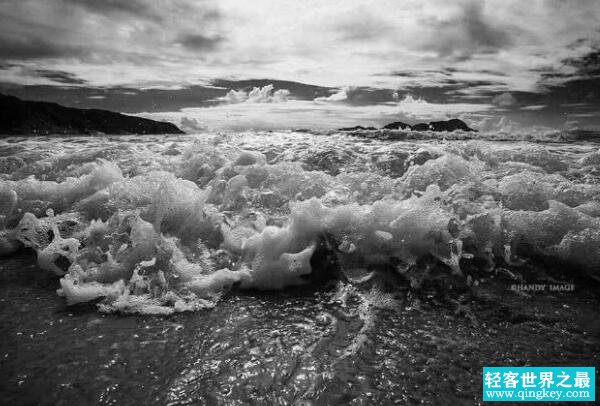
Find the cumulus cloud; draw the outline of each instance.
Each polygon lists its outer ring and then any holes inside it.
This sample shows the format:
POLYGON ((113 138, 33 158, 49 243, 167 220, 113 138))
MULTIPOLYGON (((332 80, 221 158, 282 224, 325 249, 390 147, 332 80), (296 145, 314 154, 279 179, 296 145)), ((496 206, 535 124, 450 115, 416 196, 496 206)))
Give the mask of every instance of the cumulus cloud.
POLYGON ((290 91, 286 89, 275 89, 272 83, 262 87, 254 87, 251 91, 247 92, 243 90, 230 90, 225 96, 218 99, 229 104, 246 103, 278 103, 287 102, 290 94, 290 91))
POLYGON ((515 97, 509 92, 505 92, 497 96, 492 99, 492 104, 496 105, 500 107, 509 107, 513 106, 517 104, 517 101, 515 97))
POLYGON ((182 116, 180 122, 180 126, 184 131, 189 132, 198 132, 203 131, 207 129, 206 126, 199 122, 196 118, 186 116, 182 116))
POLYGON ((320 105, 331 104, 344 104, 357 111, 362 107, 366 110, 372 110, 376 116, 382 111, 389 115, 392 110, 406 118, 417 120, 428 120, 453 118, 460 114, 466 113, 472 111, 489 110, 492 106, 484 104, 472 103, 448 103, 442 102, 438 103, 426 101, 425 99, 408 94, 401 98, 397 91, 393 91, 385 90, 386 98, 382 101, 372 97, 368 100, 372 101, 369 103, 356 102, 357 94, 364 96, 365 94, 369 95, 370 89, 360 89, 349 87, 345 87, 328 97, 320 97, 313 100, 320 105))
POLYGON ((471 126, 482 132, 500 133, 513 135, 520 134, 526 134, 531 137, 538 136, 542 136, 545 134, 553 134, 556 132, 556 128, 540 125, 524 125, 521 123, 504 116, 487 116, 478 120, 476 119, 471 120, 471 126))
MULTIPOLYGON (((552 106, 583 101, 597 110, 600 94, 595 90, 600 86, 597 42, 600 11, 597 0, 578 0, 576 7, 571 2, 556 0, 530 2, 526 13, 521 0, 460 0, 451 2, 440 0, 403 0, 400 7, 397 0, 332 0, 325 2, 318 0, 179 0, 175 1, 117 0, 0 0, 0 60, 28 68, 2 67, 0 81, 20 85, 35 84, 51 86, 156 89, 176 88, 182 90, 176 99, 168 92, 144 93, 142 107, 132 108, 129 100, 111 104, 109 96, 101 106, 136 111, 174 110, 222 97, 226 90, 206 90, 207 97, 185 96, 186 89, 209 84, 216 78, 243 80, 261 78, 263 83, 221 86, 235 91, 222 101, 240 106, 290 104, 295 99, 309 100, 313 103, 339 104, 340 110, 355 106, 388 105, 391 110, 409 93, 432 104, 442 103, 489 104, 496 95, 509 90, 522 106, 546 104, 552 106), (275 89, 269 94, 250 94, 254 85, 261 88, 270 83, 278 89, 290 89, 289 95, 275 89), (312 84, 299 89, 279 82, 270 81, 275 79, 312 84), (61 74, 36 74, 35 69, 61 74), (538 81, 545 74, 550 75, 546 81, 538 81)), ((534 115, 529 109, 521 112, 534 115)))
POLYGON ((397 106, 400 112, 412 119, 417 120, 431 120, 455 118, 463 114, 489 110, 493 107, 489 104, 471 103, 432 103, 420 98, 415 98, 411 95, 406 95, 403 99, 397 102, 397 106))
POLYGON ((343 102, 348 100, 348 93, 351 89, 351 88, 347 86, 340 89, 336 92, 331 94, 330 96, 324 97, 319 97, 314 99, 315 102, 343 102))
MULTIPOLYGON (((464 103, 447 104, 441 103, 431 103, 423 99, 407 96, 397 102, 366 105, 354 105, 343 102, 321 100, 317 101, 291 99, 284 103, 242 102, 223 104, 200 108, 186 108, 177 112, 155 113, 140 113, 141 116, 183 124, 183 120, 195 119, 200 123, 198 128, 212 131, 225 130, 265 129, 276 130, 300 128, 325 129, 332 129, 357 125, 380 127, 394 121, 402 121, 413 123, 459 117, 469 121, 467 115, 474 112, 486 112, 492 109, 492 105, 486 104, 464 103)), ((181 125, 189 131, 193 131, 192 126, 181 125)))
POLYGON ((313 100, 316 102, 332 102, 345 103, 356 106, 365 105, 370 105, 392 103, 398 100, 398 96, 396 91, 389 89, 374 88, 370 87, 344 86, 327 96, 318 97, 313 100))

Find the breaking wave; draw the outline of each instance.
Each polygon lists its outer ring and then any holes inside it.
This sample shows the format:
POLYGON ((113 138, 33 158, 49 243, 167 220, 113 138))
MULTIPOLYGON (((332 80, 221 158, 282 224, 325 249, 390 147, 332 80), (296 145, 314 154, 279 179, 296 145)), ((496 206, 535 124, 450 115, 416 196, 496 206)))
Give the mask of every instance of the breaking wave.
POLYGON ((165 314, 213 307, 222 295, 234 288, 270 290, 309 284, 321 284, 333 274, 348 278, 385 270, 402 275, 416 287, 435 269, 473 284, 471 269, 491 273, 498 265, 518 267, 533 257, 559 261, 574 271, 597 277, 600 266, 600 150, 592 144, 545 144, 525 142, 504 143, 477 140, 429 141, 426 136, 409 141, 394 135, 387 141, 349 135, 290 132, 134 138, 41 138, 0 141, 0 254, 9 255, 24 246, 36 252, 39 266, 60 276, 59 294, 70 304, 94 301, 102 312, 165 314))

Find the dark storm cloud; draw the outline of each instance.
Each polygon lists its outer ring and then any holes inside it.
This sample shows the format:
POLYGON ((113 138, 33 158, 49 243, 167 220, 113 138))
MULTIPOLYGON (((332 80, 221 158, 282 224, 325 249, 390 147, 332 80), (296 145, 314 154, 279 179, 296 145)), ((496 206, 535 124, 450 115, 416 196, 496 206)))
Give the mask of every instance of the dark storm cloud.
POLYGON ((411 78, 420 77, 424 75, 420 72, 416 71, 395 71, 385 74, 377 74, 380 76, 391 76, 400 77, 411 78))
POLYGON ((534 72, 540 72, 540 77, 542 80, 551 79, 563 79, 572 78, 573 74, 571 73, 555 72, 549 72, 545 70, 531 70, 534 72))
POLYGON ((576 74, 580 76, 600 76, 600 48, 596 48, 591 51, 587 53, 582 56, 575 58, 570 58, 563 60, 563 64, 576 68, 576 74))
MULTIPOLYGON (((587 51, 578 56, 564 59, 561 62, 561 66, 554 68, 539 69, 535 71, 540 73, 540 79, 537 86, 539 90, 535 96, 528 96, 532 98, 540 99, 545 103, 552 105, 562 105, 582 102, 591 105, 598 107, 600 104, 600 47, 596 46, 588 47, 587 51)), ((589 40, 579 40, 574 43, 578 45, 590 43, 589 40)))
POLYGON ((168 38, 179 38, 181 43, 186 49, 201 50, 213 50, 225 39, 219 34, 219 24, 222 17, 214 2, 123 0, 55 0, 47 2, 39 1, 7 1, 0 10, 0 58, 13 61, 28 61, 38 59, 57 59, 74 57, 88 62, 123 61, 135 63, 146 63, 145 59, 157 61, 156 50, 161 46, 169 48, 173 43, 168 38), (211 31, 211 36, 201 32, 197 34, 190 29, 192 23, 211 31))
POLYGON ((443 70, 420 70, 418 71, 393 71, 388 73, 376 74, 373 76, 386 76, 399 77, 412 78, 425 77, 435 75, 450 76, 450 73, 443 70))
POLYGON ((36 35, 26 36, 28 35, 14 35, 4 32, 0 32, 0 58, 8 60, 25 60, 41 58, 54 58, 70 56, 80 52, 77 48, 60 44, 47 40, 36 35))
POLYGON ((226 94, 226 90, 210 87, 196 86, 180 89, 138 89, 126 87, 112 87, 108 88, 79 86, 33 85, 27 85, 23 86, 6 83, 0 83, 0 93, 12 95, 25 100, 34 100, 55 102, 69 107, 106 109, 126 113, 154 112, 159 111, 175 111, 188 107, 204 107, 215 104, 211 101, 226 94))
POLYGON ((518 0, 497 1, 461 0, 454 2, 419 0, 398 5, 398 1, 338 0, 325 4, 302 2, 302 7, 289 7, 278 0, 254 2, 223 2, 211 0, 0 0, 0 81, 45 86, 20 90, 22 95, 42 99, 44 94, 59 103, 134 112, 167 110, 207 105, 231 89, 247 91, 273 83, 275 89, 289 89, 290 99, 315 100, 315 104, 335 103, 337 107, 377 105, 386 110, 409 94, 430 103, 471 103, 490 104, 494 98, 509 91, 517 101, 504 110, 516 111, 524 107, 554 106, 578 102, 598 106, 599 51, 590 35, 597 23, 598 9, 594 0, 581 0, 575 8, 570 2, 548 0, 532 6, 535 13, 524 12, 518 0), (253 78, 263 77, 292 78, 321 86, 253 78), (214 82, 220 89, 203 86, 212 78, 245 79, 214 82), (534 72, 528 69, 549 66, 534 72))
POLYGON ((423 70, 415 71, 394 71, 386 73, 380 73, 372 75, 374 76, 386 76, 397 77, 412 78, 433 77, 437 76, 446 77, 452 77, 454 73, 474 75, 482 75, 504 77, 508 76, 506 73, 498 71, 482 69, 484 70, 470 70, 447 67, 442 69, 423 70))
MULTIPOLYGON (((600 108, 600 77, 578 77, 565 80, 564 76, 560 76, 561 82, 550 84, 546 82, 548 77, 543 75, 535 91, 509 91, 516 103, 508 107, 515 109, 519 109, 524 106, 537 105, 544 105, 546 111, 561 115, 566 112, 574 110, 574 106, 579 106, 578 109, 590 109, 597 114, 598 108, 600 108)), ((483 101, 487 100, 491 100, 505 93, 505 91, 482 88, 478 93, 479 100, 483 101)), ((552 78, 554 81, 557 77, 552 78)))
POLYGON ((567 81, 559 85, 551 86, 547 86, 547 91, 541 94, 545 100, 548 100, 548 103, 559 105, 560 104, 585 103, 589 105, 593 105, 597 108, 600 107, 600 77, 591 78, 577 79, 567 81))
POLYGON ((127 113, 132 113, 166 111, 177 111, 183 108, 194 107, 208 107, 219 103, 214 101, 224 96, 231 89, 248 91, 255 87, 263 87, 272 83, 276 89, 288 89, 293 99, 310 100, 319 97, 327 97, 336 89, 290 81, 281 81, 269 79, 251 79, 238 81, 232 80, 214 80, 210 86, 193 86, 177 89, 139 89, 128 87, 109 87, 38 85, 18 85, 0 82, 0 93, 12 95, 25 100, 32 100, 51 101, 72 107, 105 109, 127 113))
POLYGON ((78 77, 74 74, 69 72, 64 71, 50 70, 42 69, 38 69, 34 71, 37 75, 51 80, 55 82, 66 84, 85 84, 86 81, 78 77))
POLYGON ((184 46, 189 49, 199 51, 213 50, 217 48, 224 40, 224 38, 218 35, 214 36, 208 36, 200 34, 185 34, 180 36, 176 42, 184 46))
POLYGON ((502 82, 487 80, 468 80, 448 79, 444 79, 441 83, 446 86, 450 86, 456 89, 466 89, 478 87, 489 86, 496 86, 505 84, 502 82))
POLYGON ((555 86, 550 86, 550 91, 556 98, 564 103, 568 103, 585 102, 596 106, 600 105, 600 47, 596 46, 595 48, 577 58, 570 58, 563 60, 563 63, 576 69, 571 79, 555 86))
POLYGON ((478 69, 471 69, 469 70, 465 69, 461 69, 449 67, 444 68, 444 72, 448 74, 459 73, 475 74, 506 77, 509 75, 504 72, 486 69, 476 70, 478 69))
POLYGON ((61 0, 69 6, 76 6, 84 8, 91 12, 101 14, 108 14, 121 13, 130 14, 136 16, 152 17, 154 19, 160 19, 161 16, 151 7, 152 3, 141 0, 67 0, 61 0))
POLYGON ((476 54, 495 53, 502 49, 510 46, 512 42, 508 29, 491 24, 483 15, 481 2, 471 2, 465 4, 460 14, 452 18, 444 20, 434 19, 426 19, 422 22, 425 27, 430 27, 435 31, 432 39, 425 48, 435 51, 440 57, 452 57, 459 60, 466 60, 476 54))
POLYGON ((345 102, 354 106, 361 106, 385 103, 396 101, 395 91, 390 89, 379 89, 360 87, 347 89, 346 94, 347 98, 345 102))
POLYGON ((465 102, 474 102, 487 103, 493 97, 508 90, 508 86, 504 79, 507 75, 501 72, 489 70, 461 69, 450 67, 445 68, 414 71, 396 71, 379 74, 377 76, 388 76, 406 78, 405 84, 398 89, 396 97, 401 98, 409 94, 414 97, 421 98, 434 103, 465 102))
POLYGON ((120 15, 149 20, 153 20, 157 22, 167 21, 181 15, 193 15, 199 22, 204 24, 217 21, 223 17, 212 1, 173 1, 163 2, 143 0, 62 0, 65 4, 82 8, 91 13, 103 15, 120 15))
POLYGON ((562 79, 566 81, 577 79, 592 79, 600 76, 600 34, 593 38, 581 38, 568 45, 567 48, 576 52, 579 50, 579 55, 569 57, 561 60, 559 66, 535 68, 530 71, 540 73, 540 83, 543 84, 548 80, 555 84, 562 79))

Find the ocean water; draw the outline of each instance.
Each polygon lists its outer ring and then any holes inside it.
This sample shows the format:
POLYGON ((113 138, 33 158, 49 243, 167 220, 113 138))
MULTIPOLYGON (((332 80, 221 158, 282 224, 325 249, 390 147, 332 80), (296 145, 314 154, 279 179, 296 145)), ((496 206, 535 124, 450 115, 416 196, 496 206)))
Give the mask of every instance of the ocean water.
POLYGON ((482 365, 596 365, 600 331, 597 317, 600 270, 600 143, 514 136, 509 143, 484 134, 429 134, 380 140, 369 134, 315 134, 308 132, 247 132, 243 133, 132 137, 45 137, 0 139, 0 288, 2 335, 2 393, 16 403, 223 404, 358 404, 391 403, 473 404, 478 401, 482 365), (561 291, 529 292, 513 288, 530 283, 567 287, 561 291))

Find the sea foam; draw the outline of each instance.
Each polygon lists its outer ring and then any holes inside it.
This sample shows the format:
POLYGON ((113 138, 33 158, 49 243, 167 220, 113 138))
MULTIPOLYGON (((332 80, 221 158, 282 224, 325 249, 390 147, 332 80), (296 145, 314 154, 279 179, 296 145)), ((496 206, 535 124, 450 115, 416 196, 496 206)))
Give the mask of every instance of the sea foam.
POLYGON ((425 276, 432 265, 465 279, 465 263, 477 260, 488 273, 499 263, 515 267, 532 257, 560 260, 574 271, 598 277, 600 262, 600 179, 597 148, 586 144, 501 143, 488 141, 382 141, 335 134, 327 136, 304 133, 249 133, 232 135, 105 139, 83 138, 24 139, 16 150, 5 140, 0 146, 5 169, 0 176, 0 255, 10 255, 22 246, 36 252, 39 267, 61 276, 59 293, 71 304, 93 301, 105 312, 161 314, 210 308, 232 288, 270 290, 314 283, 325 266, 316 259, 331 258, 342 273, 352 274, 354 268, 374 272, 392 268, 404 275, 408 267, 425 276))

